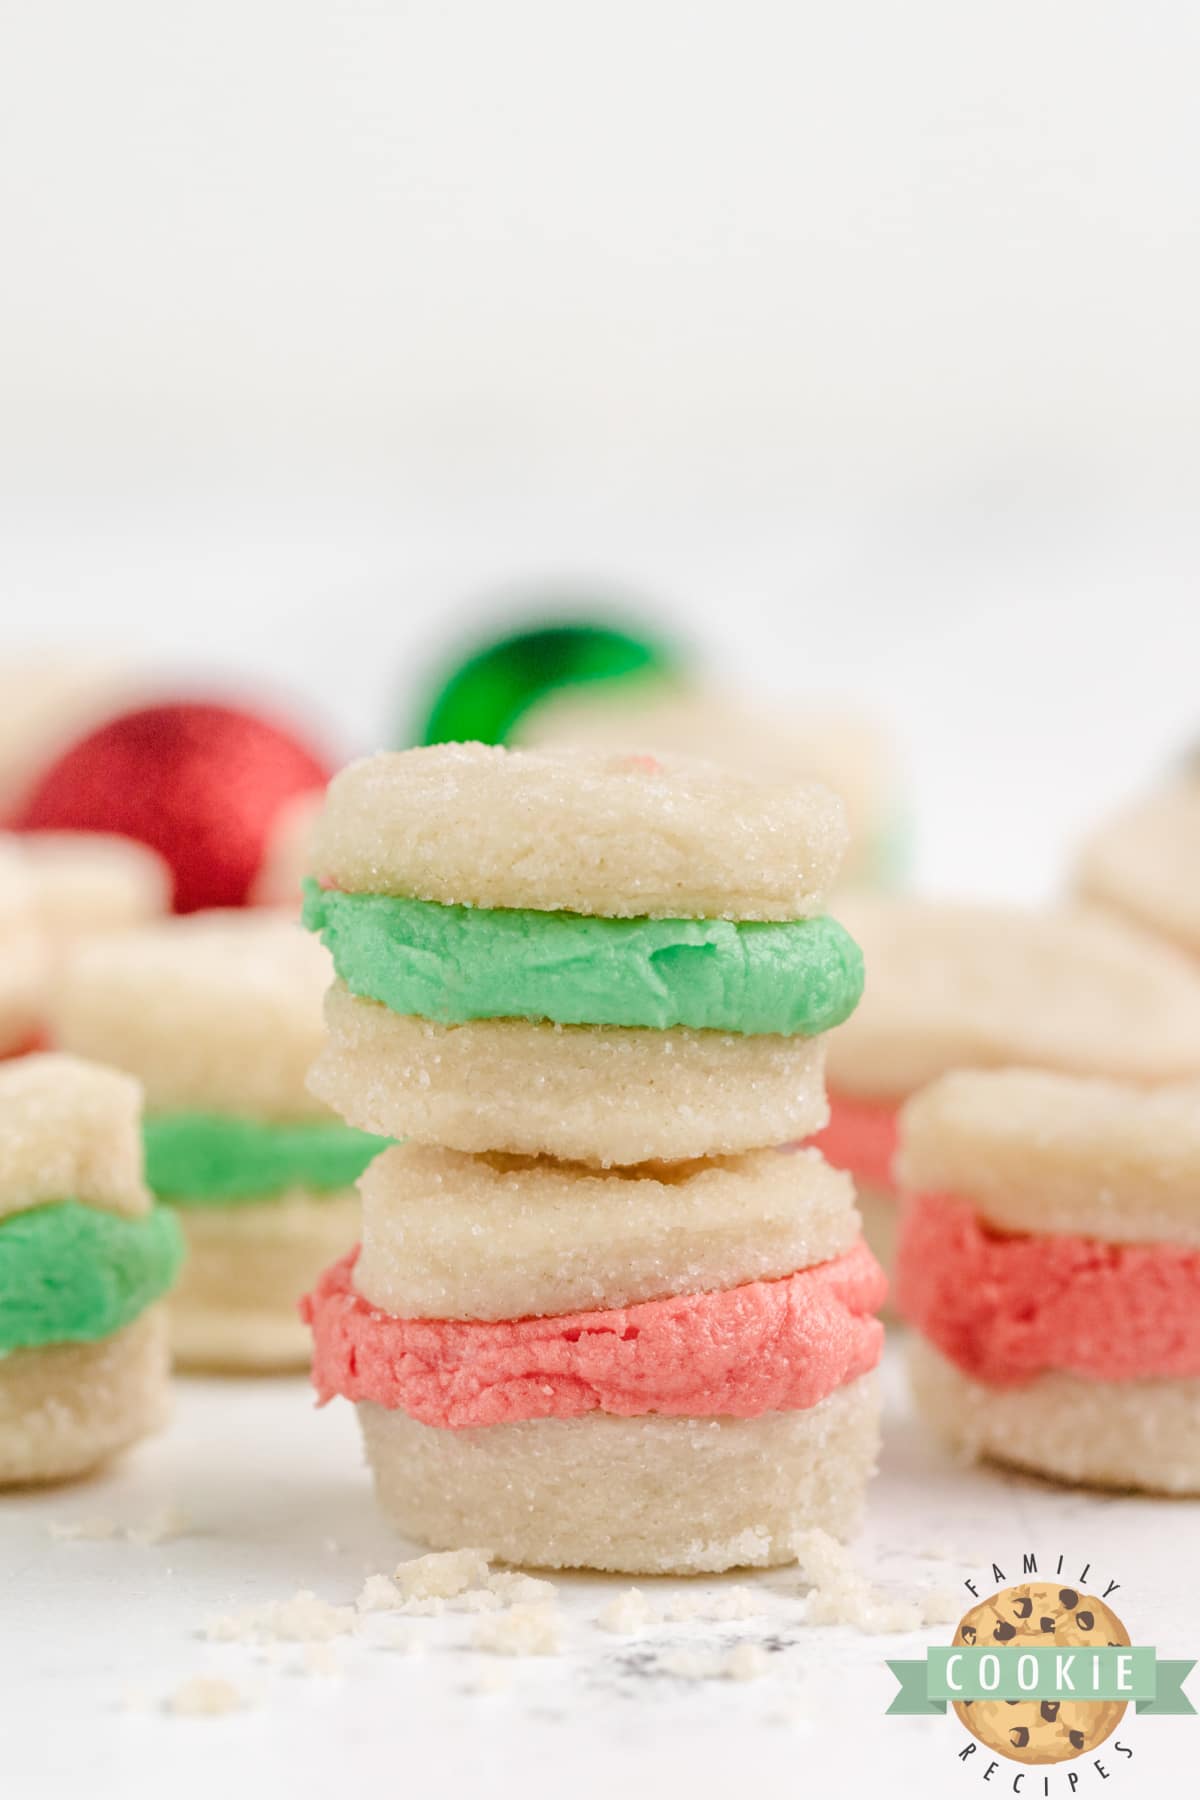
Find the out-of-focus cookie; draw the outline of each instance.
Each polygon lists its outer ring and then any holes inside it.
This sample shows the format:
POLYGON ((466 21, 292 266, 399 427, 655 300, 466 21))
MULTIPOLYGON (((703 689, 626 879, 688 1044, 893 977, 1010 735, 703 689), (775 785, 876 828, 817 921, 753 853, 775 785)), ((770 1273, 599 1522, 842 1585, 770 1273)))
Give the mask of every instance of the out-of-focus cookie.
POLYGON ((898 1169, 905 1195, 897 1263, 897 1305, 924 1342, 914 1348, 914 1381, 919 1405, 938 1431, 964 1450, 1072 1481, 1153 1491, 1200 1492, 1200 1214, 1197 1207, 1197 1090, 1166 1094, 1052 1074, 994 1071, 949 1075, 909 1102, 902 1115, 898 1169))
POLYGON ((142 1177, 139 1087, 126 1076, 64 1056, 30 1055, 0 1068, 0 1485, 53 1480, 84 1473, 163 1423, 167 1396, 167 1347, 161 1300, 178 1275, 183 1250, 177 1224, 162 1208, 154 1208, 142 1177))
POLYGON ((308 1353, 296 1302, 324 1263, 353 1244, 359 1219, 353 1184, 380 1144, 334 1119, 305 1087, 306 1072, 321 1040, 321 998, 330 970, 324 953, 292 917, 261 910, 179 916, 79 946, 64 965, 53 1010, 55 1041, 132 1072, 145 1085, 147 1177, 156 1195, 177 1215, 191 1253, 170 1307, 176 1360, 187 1367, 264 1369, 302 1366, 308 1353))
POLYGON ((880 726, 862 716, 797 703, 788 707, 709 685, 630 683, 619 689, 580 687, 553 692, 525 712, 515 725, 513 743, 538 747, 576 747, 614 755, 631 747, 661 755, 701 757, 751 782, 818 782, 837 794, 845 805, 849 840, 839 879, 840 887, 892 886, 902 869, 904 846, 897 788, 895 751, 880 726))
POLYGON ((954 1069, 1042 1069, 1146 1085, 1200 1079, 1200 972, 1175 950, 1116 919, 1085 910, 1049 913, 849 895, 837 911, 862 949, 868 976, 859 1009, 828 1038, 829 1125, 816 1142, 831 1161, 853 1173, 862 1194, 869 1239, 888 1267, 887 1248, 876 1222, 894 1202, 893 1164, 899 1108, 912 1093, 954 1069))
POLYGON ((1077 890, 1085 899, 1108 908, 1169 941, 1193 957, 1200 957, 1200 776, 1194 773, 1132 804, 1093 835, 1081 853, 1076 875, 1077 890))
POLYGON ((36 891, 30 870, 15 838, 0 833, 0 1059, 30 1049, 40 1029, 50 960, 46 937, 38 922, 36 891))

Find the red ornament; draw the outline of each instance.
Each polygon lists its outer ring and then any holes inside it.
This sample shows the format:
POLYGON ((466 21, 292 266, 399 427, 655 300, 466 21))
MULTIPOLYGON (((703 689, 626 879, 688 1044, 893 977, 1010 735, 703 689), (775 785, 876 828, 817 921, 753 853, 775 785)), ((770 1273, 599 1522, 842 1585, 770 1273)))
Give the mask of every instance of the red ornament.
POLYGON ((279 808, 296 794, 325 786, 332 770, 288 731, 257 715, 218 703, 180 702, 142 708, 120 715, 76 742, 44 772, 15 822, 18 829, 72 829, 118 833, 145 843, 162 855, 174 873, 176 912, 245 905, 279 808))

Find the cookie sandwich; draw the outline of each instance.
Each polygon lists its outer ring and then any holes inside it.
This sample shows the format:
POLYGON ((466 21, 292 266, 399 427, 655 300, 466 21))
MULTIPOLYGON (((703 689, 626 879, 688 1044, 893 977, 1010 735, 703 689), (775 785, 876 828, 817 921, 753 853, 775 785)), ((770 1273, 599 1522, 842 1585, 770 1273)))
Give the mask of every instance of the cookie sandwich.
POLYGON ((57 1044, 132 1073, 145 1085, 146 1180, 179 1219, 187 1242, 188 1261, 171 1303, 171 1343, 178 1363, 195 1368, 266 1370, 304 1366, 309 1342, 296 1316, 296 1303, 322 1265, 356 1242, 359 1210, 353 1185, 379 1144, 335 1119, 307 1090, 304 1079, 321 1038, 321 998, 328 979, 328 959, 292 918, 263 911, 196 913, 79 946, 62 972, 51 1017, 57 1044))
POLYGON ((888 1270, 892 1266, 898 1217, 893 1166, 900 1108, 919 1088, 955 1069, 1021 1067, 1100 1077, 1147 1086, 1200 1077, 1200 975, 1180 955, 1121 922, 1081 908, 1051 912, 855 895, 838 909, 864 953, 868 974, 862 1003, 850 1020, 830 1037, 828 1052, 830 1122, 815 1141, 829 1160, 854 1175, 868 1240, 888 1270))
POLYGON ((906 1196, 897 1263, 898 1302, 918 1337, 912 1347, 912 1377, 919 1408, 937 1431, 959 1449, 1072 1483, 1177 1494, 1200 1493, 1200 1090, 1186 1085, 1148 1092, 1123 1084, 1025 1070, 946 1075, 909 1103, 902 1116, 898 1168, 906 1196))
POLYGON ((305 918, 329 946, 338 980, 327 1001, 328 1042, 311 1075, 315 1091, 363 1128, 401 1138, 362 1177, 363 1244, 325 1273, 307 1302, 318 1396, 355 1401, 383 1507, 405 1533, 442 1548, 484 1542, 507 1561, 649 1572, 785 1562, 799 1530, 853 1531, 876 1450, 882 1275, 861 1240, 851 1183, 814 1152, 778 1152, 795 1119, 824 1116, 821 1036, 853 1008, 862 982, 858 949, 822 909, 844 838, 838 803, 822 789, 762 789, 687 761, 450 745, 369 759, 334 778, 319 827, 305 918))
POLYGON ((154 1205, 144 1181, 138 1084, 124 1075, 63 1055, 30 1055, 0 1067, 0 1485, 57 1480, 84 1473, 164 1423, 168 1389, 167 1331, 163 1299, 179 1272, 184 1249, 175 1217, 154 1205))

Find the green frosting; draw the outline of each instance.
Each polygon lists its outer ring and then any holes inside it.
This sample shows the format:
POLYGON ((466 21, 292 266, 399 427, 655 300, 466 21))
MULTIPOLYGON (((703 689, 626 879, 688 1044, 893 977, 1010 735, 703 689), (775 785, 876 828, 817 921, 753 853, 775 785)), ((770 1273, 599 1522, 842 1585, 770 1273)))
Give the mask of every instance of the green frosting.
POLYGON ((520 718, 536 702, 563 687, 671 678, 680 674, 684 661, 672 647, 651 638, 600 624, 553 624, 515 632, 490 642, 439 676, 410 740, 425 745, 456 741, 506 743, 520 718))
POLYGON ((393 1011, 449 1023, 505 1017, 662 1029, 679 1026, 746 1034, 818 1035, 846 1020, 862 994, 862 954, 849 934, 830 917, 787 923, 602 918, 566 913, 445 906, 389 896, 324 890, 311 880, 305 888, 304 923, 322 936, 341 978, 354 994, 380 1002, 393 1011))
POLYGON ((178 1221, 164 1208, 155 1208, 149 1215, 132 1219, 69 1200, 5 1216, 0 1222, 0 1353, 67 1342, 94 1342, 121 1330, 171 1287, 183 1262, 184 1246, 178 1221))
POLYGON ((147 1117, 144 1122, 147 1184, 159 1198, 181 1205, 219 1206, 269 1197, 295 1185, 326 1192, 351 1186, 388 1141, 331 1120, 281 1124, 232 1115, 180 1112, 147 1117))

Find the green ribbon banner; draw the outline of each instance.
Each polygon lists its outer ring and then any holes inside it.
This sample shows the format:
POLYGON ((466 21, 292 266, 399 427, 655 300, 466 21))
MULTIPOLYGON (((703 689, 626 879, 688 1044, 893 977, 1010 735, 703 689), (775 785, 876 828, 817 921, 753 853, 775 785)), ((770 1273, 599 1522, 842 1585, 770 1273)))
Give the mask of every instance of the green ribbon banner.
POLYGON ((920 1660, 889 1660, 887 1665, 901 1686, 887 1710, 891 1714, 944 1714, 948 1702, 980 1699, 1109 1701, 1123 1699, 1134 1703, 1138 1713, 1193 1714, 1196 1709, 1183 1691, 1183 1682, 1196 1664, 1192 1660, 1159 1660, 1153 1647, 1100 1646, 999 1645, 934 1647, 920 1660))

